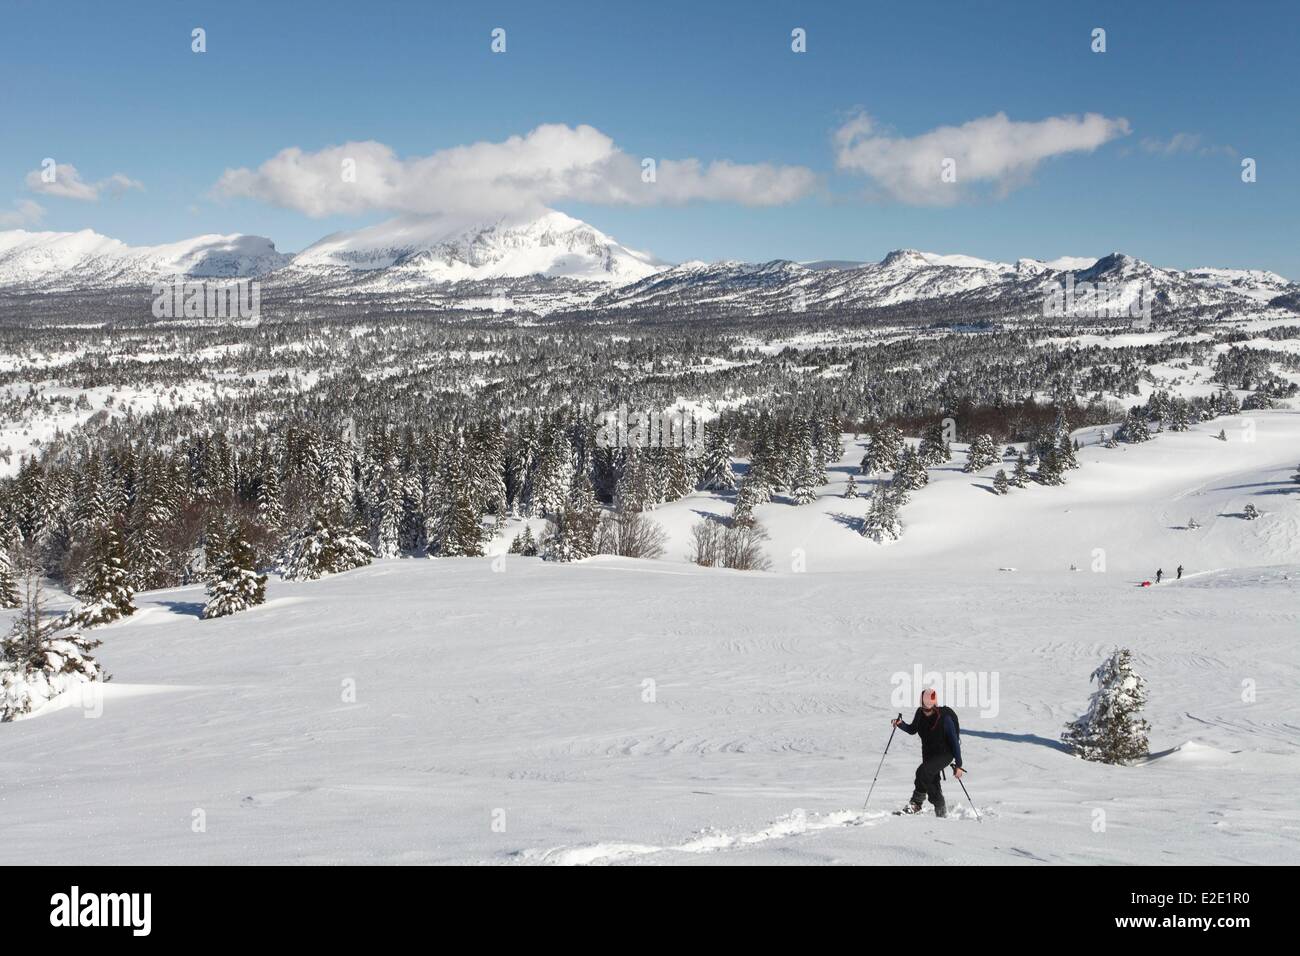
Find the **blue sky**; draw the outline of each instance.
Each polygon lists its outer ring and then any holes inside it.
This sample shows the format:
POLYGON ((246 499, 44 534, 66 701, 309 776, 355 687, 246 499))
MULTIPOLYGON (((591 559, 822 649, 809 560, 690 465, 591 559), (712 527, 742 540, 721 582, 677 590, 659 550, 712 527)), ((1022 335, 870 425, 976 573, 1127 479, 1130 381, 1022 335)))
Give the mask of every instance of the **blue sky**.
POLYGON ((664 259, 875 258, 901 246, 1009 260, 1125 251, 1161 265, 1260 267, 1300 280, 1300 5, 1288 2, 1198 3, 585 3, 218 2, 52 3, 0 0, 0 224, 35 229, 93 229, 134 244, 166 242, 206 232, 265 234, 292 252, 333 231, 485 199, 485 213, 518 199, 499 182, 473 178, 501 157, 490 149, 449 182, 438 178, 444 151, 471 144, 497 144, 553 123, 565 137, 589 125, 612 154, 582 187, 527 184, 522 191, 664 259), (369 141, 381 144, 398 184, 368 202, 314 202, 335 186, 302 187, 293 199, 266 163, 291 146, 332 170, 338 146, 369 141), (730 163, 700 178, 689 202, 677 201, 664 174, 650 203, 618 201, 618 162, 647 158, 730 163), (947 193, 895 175, 909 157, 928 175, 930 149, 957 153, 956 186, 947 193), (47 156, 75 168, 86 193, 79 199, 32 187, 29 177, 47 156), (858 152, 846 151, 842 136, 866 115, 858 152), (247 171, 238 188, 216 189, 228 169, 247 171), (760 185, 748 196, 735 169, 753 170, 760 185), (506 53, 490 52, 490 31, 506 29, 506 53), (191 52, 193 27, 206 29, 207 53, 191 52), (794 27, 807 30, 807 53, 790 50, 794 27), (1241 160, 1257 163, 1257 182, 1241 182, 1241 160), (1106 29, 1106 53, 1090 50, 1095 27, 1106 29), (1089 114, 1102 131, 1096 143, 1078 118, 1089 114))

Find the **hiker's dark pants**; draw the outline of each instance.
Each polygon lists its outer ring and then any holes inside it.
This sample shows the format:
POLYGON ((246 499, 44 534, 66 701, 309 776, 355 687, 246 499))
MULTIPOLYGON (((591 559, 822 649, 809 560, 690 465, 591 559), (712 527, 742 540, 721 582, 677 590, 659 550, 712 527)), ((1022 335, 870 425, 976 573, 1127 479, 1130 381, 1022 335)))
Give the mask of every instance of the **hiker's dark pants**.
POLYGON ((932 804, 937 808, 945 807, 945 803, 940 782, 940 772, 950 765, 954 759, 951 753, 944 752, 924 758, 917 769, 914 792, 910 801, 918 806, 923 804, 927 796, 932 804))

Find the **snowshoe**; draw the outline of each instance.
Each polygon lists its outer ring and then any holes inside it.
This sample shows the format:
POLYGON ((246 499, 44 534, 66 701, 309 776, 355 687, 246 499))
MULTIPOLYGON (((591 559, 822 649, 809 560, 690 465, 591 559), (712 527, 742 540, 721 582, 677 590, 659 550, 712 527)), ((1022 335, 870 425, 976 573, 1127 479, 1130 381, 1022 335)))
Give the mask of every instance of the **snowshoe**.
POLYGON ((922 805, 913 803, 909 803, 902 809, 894 811, 894 815, 912 815, 921 813, 923 809, 922 805))

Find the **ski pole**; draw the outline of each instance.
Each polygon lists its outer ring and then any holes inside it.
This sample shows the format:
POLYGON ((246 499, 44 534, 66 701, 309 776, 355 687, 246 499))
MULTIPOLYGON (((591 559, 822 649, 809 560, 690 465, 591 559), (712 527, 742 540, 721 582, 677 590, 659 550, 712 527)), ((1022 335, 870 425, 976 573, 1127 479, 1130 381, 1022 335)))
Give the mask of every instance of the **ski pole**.
MULTIPOLYGON (((883 753, 875 775, 863 806, 862 812, 865 812, 868 803, 877 779, 884 760, 897 728, 896 723, 891 730, 891 733, 885 749, 883 753)), ((901 720, 901 711, 896 719, 901 720)))
MULTIPOLYGON (((982 819, 974 805, 964 784, 960 776, 956 777, 963 790, 977 818, 977 822, 982 822, 982 819)), ((954 762, 953 769, 957 769, 954 762)))

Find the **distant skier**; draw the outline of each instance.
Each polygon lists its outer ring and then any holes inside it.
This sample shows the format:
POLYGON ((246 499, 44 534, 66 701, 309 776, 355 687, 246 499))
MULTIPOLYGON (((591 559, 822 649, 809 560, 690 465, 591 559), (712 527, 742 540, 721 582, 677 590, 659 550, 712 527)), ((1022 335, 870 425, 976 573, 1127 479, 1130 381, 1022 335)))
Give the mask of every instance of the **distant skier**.
POLYGON ((1161 583, 1162 578, 1163 574, 1163 569, 1158 569, 1156 573, 1156 582, 1157 584, 1161 583))
POLYGON ((1179 565, 1176 571, 1176 579, 1179 580, 1182 578, 1184 569, 1182 565, 1179 565))
POLYGON ((938 707, 935 689, 924 689, 921 695, 920 705, 911 724, 895 718, 891 723, 910 735, 921 734, 922 760, 916 771, 914 790, 910 803, 901 812, 907 814, 920 813, 927 795, 934 808, 937 817, 946 817, 946 806, 940 783, 940 772, 949 765, 954 765, 954 774, 959 780, 964 772, 961 759, 959 722, 956 713, 949 707, 938 707))

